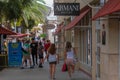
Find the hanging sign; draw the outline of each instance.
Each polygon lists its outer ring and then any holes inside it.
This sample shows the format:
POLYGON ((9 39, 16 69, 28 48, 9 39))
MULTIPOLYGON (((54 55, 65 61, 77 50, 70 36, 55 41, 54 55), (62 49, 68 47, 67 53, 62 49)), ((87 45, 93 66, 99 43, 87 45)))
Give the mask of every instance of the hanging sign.
POLYGON ((61 15, 61 16, 63 15, 67 16, 71 15, 76 16, 80 14, 80 3, 54 3, 54 15, 61 15))

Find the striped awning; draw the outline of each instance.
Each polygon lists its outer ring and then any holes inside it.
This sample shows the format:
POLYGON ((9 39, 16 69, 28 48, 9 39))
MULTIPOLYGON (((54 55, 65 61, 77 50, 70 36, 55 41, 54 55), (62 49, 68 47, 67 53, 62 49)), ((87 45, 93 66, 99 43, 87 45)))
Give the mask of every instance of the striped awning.
POLYGON ((16 35, 17 33, 14 32, 7 29, 3 27, 0 27, 0 34, 12 35, 16 35))

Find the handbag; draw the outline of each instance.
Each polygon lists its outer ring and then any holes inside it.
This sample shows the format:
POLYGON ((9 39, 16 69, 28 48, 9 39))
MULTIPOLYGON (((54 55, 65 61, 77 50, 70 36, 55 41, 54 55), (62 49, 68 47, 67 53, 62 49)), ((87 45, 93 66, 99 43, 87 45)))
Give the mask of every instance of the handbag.
POLYGON ((62 66, 62 72, 64 72, 68 70, 67 68, 67 64, 65 62, 62 66))

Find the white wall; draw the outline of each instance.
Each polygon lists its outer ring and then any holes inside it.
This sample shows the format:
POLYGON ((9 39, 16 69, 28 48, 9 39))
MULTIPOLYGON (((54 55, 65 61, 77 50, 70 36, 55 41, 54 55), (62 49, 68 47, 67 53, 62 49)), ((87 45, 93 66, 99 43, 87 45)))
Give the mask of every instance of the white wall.
POLYGON ((54 37, 51 30, 48 30, 48 34, 49 36, 48 37, 51 42, 54 43, 54 37))

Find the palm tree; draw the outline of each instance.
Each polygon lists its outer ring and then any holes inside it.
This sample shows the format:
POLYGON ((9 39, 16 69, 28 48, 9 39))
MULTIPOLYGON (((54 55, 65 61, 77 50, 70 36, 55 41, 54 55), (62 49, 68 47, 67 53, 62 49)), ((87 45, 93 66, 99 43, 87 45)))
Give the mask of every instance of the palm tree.
POLYGON ((44 11, 47 11, 46 7, 43 5, 37 2, 38 1, 44 3, 44 1, 42 0, 32 0, 31 5, 27 7, 24 8, 22 13, 22 17, 27 25, 28 26, 28 24, 27 24, 29 19, 35 20, 35 23, 42 22, 42 24, 45 20, 44 11), (34 6, 31 6, 32 5, 34 6))
POLYGON ((44 5, 41 4, 36 1, 38 1, 42 3, 44 3, 44 1, 42 0, 1 0, 0 3, 0 16, 2 20, 1 21, 1 22, 6 21, 10 21, 8 22, 13 23, 16 19, 18 23, 19 22, 24 21, 26 25, 27 27, 28 25, 28 20, 31 19, 35 20, 35 22, 44 22, 44 17, 43 12, 47 10, 44 5))

